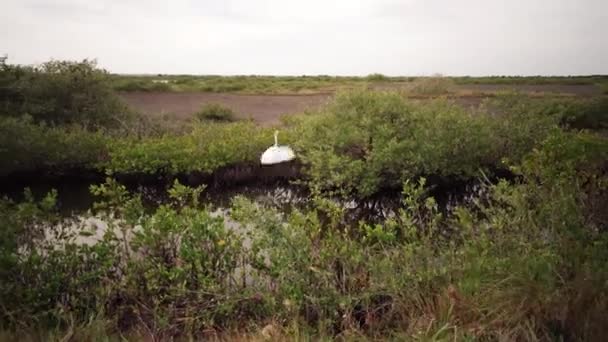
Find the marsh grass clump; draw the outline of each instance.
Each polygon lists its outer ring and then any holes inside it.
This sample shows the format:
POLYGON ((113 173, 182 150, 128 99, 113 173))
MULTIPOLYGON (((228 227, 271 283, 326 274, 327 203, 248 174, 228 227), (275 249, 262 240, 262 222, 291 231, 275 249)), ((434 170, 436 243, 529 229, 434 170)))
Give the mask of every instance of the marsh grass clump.
POLYGON ((195 113, 195 117, 202 121, 208 120, 207 121, 232 122, 237 120, 236 116, 233 110, 226 106, 220 104, 214 103, 203 105, 199 111, 195 113))

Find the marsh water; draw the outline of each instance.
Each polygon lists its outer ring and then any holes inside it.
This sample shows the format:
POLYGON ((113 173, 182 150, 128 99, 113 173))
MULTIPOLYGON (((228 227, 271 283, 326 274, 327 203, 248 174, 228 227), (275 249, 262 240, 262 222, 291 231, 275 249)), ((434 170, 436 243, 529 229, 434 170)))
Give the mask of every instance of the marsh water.
MULTIPOLYGON (((286 177, 280 168, 268 168, 263 170, 261 178, 255 169, 251 177, 244 177, 232 169, 219 176, 204 179, 191 175, 176 178, 183 184, 193 186, 206 185, 200 202, 220 212, 226 212, 235 196, 243 196, 260 204, 274 207, 285 214, 294 208, 305 209, 312 201, 305 186, 296 183, 293 170, 287 173, 291 177, 286 177)), ((66 216, 84 214, 90 209, 98 198, 91 194, 90 186, 103 183, 106 176, 99 175, 77 175, 50 177, 25 177, 0 180, 0 196, 5 196, 16 201, 24 200, 24 188, 29 188, 36 199, 40 199, 53 189, 57 191, 57 207, 60 213, 66 216)), ((370 221, 383 220, 401 205, 401 193, 399 189, 388 189, 367 200, 338 200, 340 205, 349 211, 349 216, 354 220, 364 219, 370 221)), ((437 182, 430 184, 430 193, 437 201, 441 210, 449 210, 456 205, 467 203, 484 191, 479 181, 446 183, 437 182)), ((174 178, 155 177, 143 177, 142 179, 134 178, 121 181, 131 193, 140 195, 145 206, 150 209, 168 201, 167 189, 171 187, 174 178)), ((252 173, 250 169, 244 171, 252 173)))
MULTIPOLYGON (((98 199, 90 193, 90 186, 104 183, 104 177, 73 177, 68 177, 15 179, 9 182, 5 181, 0 184, 1 194, 17 201, 23 200, 23 189, 27 187, 36 199, 40 199, 53 189, 57 191, 57 202, 58 210, 65 218, 59 225, 68 231, 75 233, 73 241, 79 244, 95 244, 102 240, 110 223, 90 210, 98 199), (90 233, 86 235, 76 233, 83 229, 90 233)), ((236 196, 242 196, 262 205, 273 207, 283 214, 287 214, 294 209, 305 209, 313 206, 313 201, 305 187, 283 178, 271 179, 267 179, 229 184, 225 182, 210 182, 202 194, 201 202, 211 210, 211 215, 222 217, 226 228, 240 234, 246 232, 247 228, 231 218, 230 211, 232 199, 236 196)), ((401 193, 398 189, 384 191, 375 197, 364 200, 344 199, 333 198, 345 210, 344 224, 356 226, 362 220, 379 223, 396 214, 396 210, 402 206, 401 193)), ((449 211, 454 205, 467 203, 482 193, 484 189, 479 182, 457 184, 449 186, 437 184, 431 186, 431 195, 436 198, 440 211, 449 211)), ((161 178, 155 179, 133 180, 122 182, 132 194, 140 194, 144 206, 153 209, 169 201, 167 190, 173 183, 173 179, 161 178)), ((251 265, 243 264, 235 269, 235 279, 241 279, 245 285, 256 281, 250 273, 251 265)), ((45 241, 55 244, 53 232, 57 226, 49 227, 45 231, 45 241)), ((251 247, 251 241, 247 234, 243 234, 242 248, 246 250, 251 247)), ((192 184, 192 177, 182 177, 185 184, 193 186, 202 184, 192 184)), ((116 231, 117 236, 123 236, 124 232, 116 231)))
MULTIPOLYGON (((149 207, 154 207, 168 200, 167 189, 171 187, 175 179, 182 184, 190 186, 206 186, 202 198, 202 203, 217 207, 228 207, 232 198, 238 195, 242 195, 256 201, 268 202, 278 204, 299 203, 307 197, 301 188, 291 183, 300 176, 300 165, 292 163, 270 167, 263 167, 259 165, 242 165, 221 169, 211 174, 199 174, 195 173, 175 176, 151 175, 143 175, 116 176, 117 181, 126 186, 127 190, 132 193, 141 195, 144 204, 149 207)), ((54 188, 57 192, 58 208, 61 213, 67 215, 84 212, 91 208, 96 199, 90 192, 90 186, 104 183, 107 176, 101 173, 82 172, 76 171, 60 175, 38 174, 34 173, 14 175, 0 179, 0 196, 6 196, 16 201, 22 200, 24 189, 29 188, 35 198, 39 199, 54 188)))

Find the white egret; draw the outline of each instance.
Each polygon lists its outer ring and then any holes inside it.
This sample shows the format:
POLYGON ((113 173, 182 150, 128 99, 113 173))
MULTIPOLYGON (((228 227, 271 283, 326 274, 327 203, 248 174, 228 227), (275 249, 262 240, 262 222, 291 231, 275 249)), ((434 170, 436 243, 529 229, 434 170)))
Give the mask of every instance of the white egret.
POLYGON ((295 154, 291 148, 287 146, 278 146, 278 131, 275 131, 274 136, 275 144, 269 148, 262 154, 261 159, 261 165, 269 165, 276 164, 293 160, 295 158, 295 154))

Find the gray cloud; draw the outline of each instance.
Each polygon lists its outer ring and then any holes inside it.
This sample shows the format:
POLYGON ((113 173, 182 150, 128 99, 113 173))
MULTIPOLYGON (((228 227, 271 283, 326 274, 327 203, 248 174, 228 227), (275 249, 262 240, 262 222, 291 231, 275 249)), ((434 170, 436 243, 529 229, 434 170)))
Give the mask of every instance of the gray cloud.
POLYGON ((608 2, 601 0, 522 0, 500 1, 466 0, 451 2, 440 0, 316 0, 300 1, 278 0, 173 0, 110 0, 93 2, 85 0, 9 0, 4 2, 0 14, 0 53, 8 53, 12 62, 28 64, 37 63, 53 58, 60 59, 97 58, 100 65, 114 72, 129 73, 298 74, 345 74, 362 75, 377 72, 393 75, 415 75, 441 73, 452 75, 523 74, 608 74, 608 48, 604 35, 608 30, 608 2))

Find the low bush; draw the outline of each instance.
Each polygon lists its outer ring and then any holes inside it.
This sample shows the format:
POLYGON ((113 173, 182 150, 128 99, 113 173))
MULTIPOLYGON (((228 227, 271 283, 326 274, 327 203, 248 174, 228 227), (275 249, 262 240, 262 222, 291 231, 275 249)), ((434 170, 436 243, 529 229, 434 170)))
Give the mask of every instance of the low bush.
POLYGON ((81 62, 59 61, 51 61, 35 67, 28 67, 8 65, 0 67, 0 115, 16 117, 26 114, 30 116, 37 122, 42 122, 55 125, 65 125, 76 124, 91 130, 120 127, 128 122, 134 115, 112 90, 107 72, 97 68, 94 61, 85 60, 81 62))
POLYGON ((78 126, 51 127, 44 124, 37 124, 30 118, 0 118, 0 176, 6 176, 12 173, 32 171, 51 172, 60 173, 64 171, 76 169, 83 170, 89 170, 94 169, 97 163, 105 157, 106 145, 109 138, 101 133, 88 131, 78 126))
POLYGON ((1 315, 3 328, 9 323, 32 327, 43 326, 61 326, 70 319, 81 321, 102 308, 107 295, 106 280, 105 276, 110 274, 116 260, 115 247, 109 242, 90 246, 74 243, 81 232, 70 229, 70 222, 61 223, 60 218, 54 210, 57 193, 52 192, 39 202, 35 201, 27 189, 24 203, 14 203, 6 199, 0 200, 0 236, 2 247, 0 258, 2 277, 0 288, 1 315))
POLYGON ((148 173, 173 174, 193 172, 211 172, 221 167, 235 164, 256 162, 263 151, 272 144, 272 130, 260 128, 250 122, 226 123, 215 123, 195 124, 190 133, 178 136, 166 135, 160 137, 142 138, 128 138, 112 141, 109 146, 109 159, 100 166, 110 173, 148 173))
POLYGON ((382 74, 378 73, 374 73, 367 76, 366 77, 367 80, 370 81, 386 81, 390 80, 390 78, 382 74))
POLYGON ((590 129, 595 130, 608 128, 608 98, 604 97, 601 98, 584 101, 574 109, 572 114, 564 117, 563 120, 567 125, 569 127, 577 129, 590 129))
POLYGON ((236 121, 235 112, 231 109, 221 104, 211 103, 203 106, 199 111, 194 114, 196 118, 202 121, 208 120, 213 121, 222 121, 227 122, 236 121))
POLYGON ((484 114, 469 113, 462 107, 445 100, 422 103, 412 101, 394 92, 355 92, 338 95, 334 103, 318 113, 291 119, 291 124, 294 130, 296 153, 307 166, 306 173, 315 184, 326 190, 338 189, 348 195, 367 197, 387 188, 399 187, 405 180, 421 176, 436 176, 455 179, 472 179, 478 177, 482 171, 486 173, 505 168, 502 161, 508 159, 516 162, 546 136, 551 127, 557 125, 557 119, 551 116, 533 115, 529 116, 515 112, 496 117, 484 114))
POLYGON ((573 129, 579 129, 600 130, 608 127, 608 99, 602 97, 589 99, 549 97, 534 98, 515 92, 498 93, 497 96, 487 101, 486 104, 491 110, 496 110, 502 115, 516 115, 519 117, 535 117, 539 118, 552 117, 556 119, 564 128, 573 129))
POLYGON ((95 170, 113 174, 175 174, 195 172, 210 173, 224 166, 252 163, 257 163, 262 152, 273 143, 271 129, 261 128, 250 122, 222 123, 194 123, 186 132, 168 133, 162 128, 156 133, 150 131, 151 127, 143 127, 142 135, 127 130, 124 135, 112 135, 101 132, 90 132, 76 125, 72 126, 53 127, 35 123, 29 118, 0 118, 0 176, 6 176, 20 172, 36 171, 42 174, 57 174, 78 170, 95 170))

